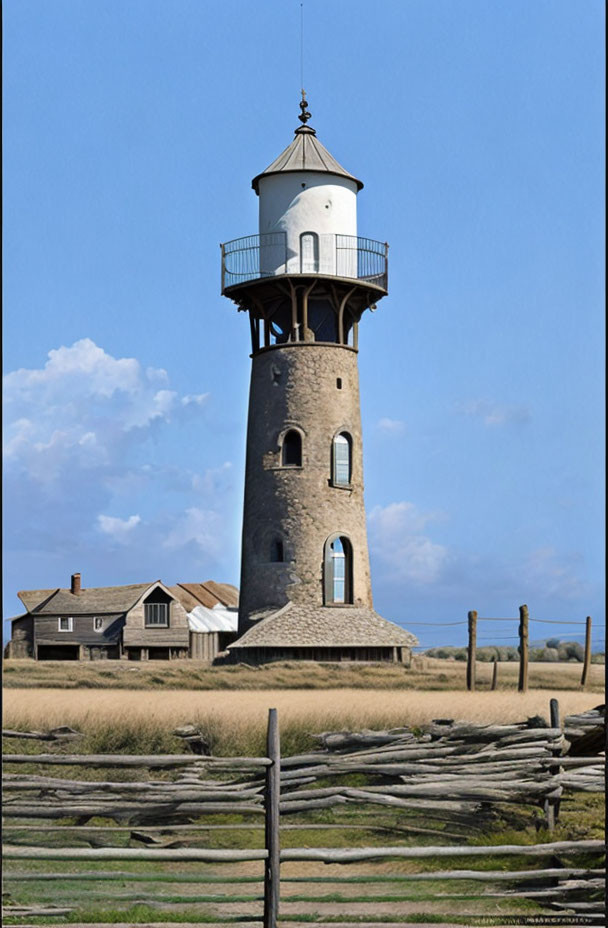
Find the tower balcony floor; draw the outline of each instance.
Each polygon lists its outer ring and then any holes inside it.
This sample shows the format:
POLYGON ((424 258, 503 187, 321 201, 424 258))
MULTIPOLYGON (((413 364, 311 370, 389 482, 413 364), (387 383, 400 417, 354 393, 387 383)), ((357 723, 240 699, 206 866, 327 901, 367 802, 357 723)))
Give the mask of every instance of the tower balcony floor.
POLYGON ((372 286, 381 295, 385 295, 388 288, 388 244, 359 236, 332 234, 322 234, 319 251, 305 254, 288 247, 287 235, 284 231, 243 237, 222 244, 222 293, 231 297, 243 286, 259 280, 276 281, 282 278, 329 278, 372 286))

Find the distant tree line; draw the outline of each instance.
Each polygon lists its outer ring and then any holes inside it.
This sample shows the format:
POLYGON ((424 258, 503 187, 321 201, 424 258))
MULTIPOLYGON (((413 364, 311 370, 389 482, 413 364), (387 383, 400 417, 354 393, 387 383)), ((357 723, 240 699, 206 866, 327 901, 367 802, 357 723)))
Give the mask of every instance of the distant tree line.
MULTIPOLYGON (((529 648, 529 660, 533 662, 584 661, 584 646, 577 642, 566 642, 556 638, 551 638, 546 641, 544 646, 529 648)), ((486 646, 477 648, 476 652, 477 660, 484 662, 501 661, 511 661, 515 662, 519 660, 519 648, 511 646, 486 646)), ((452 659, 463 662, 467 660, 467 647, 442 646, 429 649, 424 652, 425 656, 448 660, 452 659)), ((605 658, 604 652, 597 652, 592 654, 591 661, 595 663, 603 663, 605 658)))

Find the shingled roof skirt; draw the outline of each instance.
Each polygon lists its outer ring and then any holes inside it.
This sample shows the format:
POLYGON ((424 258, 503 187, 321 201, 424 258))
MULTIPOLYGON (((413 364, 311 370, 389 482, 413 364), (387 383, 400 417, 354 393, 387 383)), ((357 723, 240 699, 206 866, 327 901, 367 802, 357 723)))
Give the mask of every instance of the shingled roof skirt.
POLYGON ((418 639, 411 632, 383 618, 371 608, 363 606, 316 606, 289 602, 284 606, 271 612, 262 618, 236 641, 229 645, 229 649, 304 647, 384 647, 399 646, 412 647, 418 645, 418 639))
POLYGON ((262 177, 282 173, 290 173, 302 171, 330 174, 347 178, 357 185, 358 191, 364 187, 363 183, 343 168, 321 143, 316 137, 316 131, 311 127, 305 125, 295 129, 295 138, 287 148, 261 173, 252 179, 252 187, 259 196, 259 182, 262 177))

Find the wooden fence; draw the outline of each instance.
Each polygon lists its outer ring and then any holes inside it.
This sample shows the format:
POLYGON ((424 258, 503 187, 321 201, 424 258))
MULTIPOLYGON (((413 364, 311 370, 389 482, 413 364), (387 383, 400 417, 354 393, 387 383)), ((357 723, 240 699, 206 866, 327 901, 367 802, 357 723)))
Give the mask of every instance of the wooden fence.
MULTIPOLYGON (((600 888, 601 869, 576 863, 576 855, 601 855, 602 841, 575 841, 489 847, 463 844, 467 837, 478 835, 511 809, 526 809, 537 822, 540 809, 547 828, 555 826, 564 789, 603 790, 605 756, 570 753, 603 724, 603 706, 581 716, 566 718, 562 731, 557 703, 551 700, 552 727, 542 727, 537 720, 509 725, 475 725, 437 719, 423 734, 404 728, 383 732, 331 732, 319 734, 317 751, 281 758, 277 713, 270 709, 266 757, 224 757, 161 755, 5 754, 5 764, 150 771, 149 781, 85 780, 28 773, 6 773, 3 780, 5 832, 48 833, 113 836, 122 831, 146 847, 47 847, 18 844, 5 845, 6 860, 145 861, 263 862, 263 928, 276 928, 280 902, 281 862, 317 861, 329 864, 378 860, 462 858, 472 862, 489 856, 551 858, 551 866, 538 870, 453 870, 398 874, 394 881, 445 879, 510 884, 481 894, 483 898, 525 898, 583 914, 599 912, 600 904, 589 897, 600 888), (341 825, 294 824, 291 816, 328 809, 337 810, 357 807, 362 816, 370 806, 406 811, 417 819, 385 830, 442 842, 431 846, 332 847, 280 847, 280 834, 290 829, 324 829, 341 825), (265 829, 263 849, 176 847, 188 834, 232 829, 265 829), (193 817, 227 814, 244 816, 244 824, 192 824, 193 817), (113 820, 116 825, 87 825, 92 817, 113 820), (364 785, 352 786, 352 774, 363 775, 364 785), (51 825, 29 824, 41 820, 56 823, 51 825), (55 824, 67 818, 79 824, 55 824)), ((22 874, 20 879, 54 880, 67 874, 22 874)), ((111 874, 77 874, 72 879, 112 879, 111 874)), ((8 905, 4 913, 21 915, 29 913, 8 905)), ((371 831, 383 826, 359 825, 371 831)), ((7 732, 11 738, 24 733, 7 732)))
MULTIPOLYGON (((524 604, 519 607, 518 640, 519 662, 518 691, 526 693, 528 686, 529 644, 529 625, 530 619, 528 606, 524 604)), ((466 679, 467 690, 472 691, 476 690, 477 621, 518 621, 514 619, 480 618, 476 610, 470 610, 467 617, 468 633, 466 679)), ((592 628, 592 618, 587 616, 585 622, 559 623, 576 625, 585 624, 585 641, 582 671, 580 684, 582 688, 586 687, 591 662, 592 640, 591 636, 592 628)), ((498 670, 498 663, 495 659, 493 669, 491 687, 492 691, 497 688, 498 670)), ((551 620, 541 620, 549 624, 551 620)))

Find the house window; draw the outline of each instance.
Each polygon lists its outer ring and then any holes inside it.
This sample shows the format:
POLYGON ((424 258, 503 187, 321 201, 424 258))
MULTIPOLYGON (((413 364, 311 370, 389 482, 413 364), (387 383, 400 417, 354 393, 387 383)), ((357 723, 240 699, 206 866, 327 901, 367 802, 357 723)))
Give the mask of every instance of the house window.
POLYGON ((270 546, 270 562, 284 562, 284 550, 283 541, 279 538, 274 537, 272 540, 270 546))
POLYGON ((352 463, 352 439, 348 433, 340 433, 334 438, 333 445, 333 484, 341 486, 349 486, 351 481, 352 463))
POLYGON ((167 627, 169 624, 169 603, 144 603, 144 609, 145 627, 167 627))
POLYGON ((58 622, 58 631, 63 632, 73 632, 73 617, 59 617, 58 622))
POLYGON ((352 585, 352 547, 349 539, 345 536, 333 536, 326 542, 324 562, 324 591, 326 604, 352 604, 353 600, 352 585))
POLYGON ((302 462, 302 438, 300 433, 293 429, 286 433, 283 440, 281 460, 282 466, 301 466, 302 462))
POLYGON ((93 622, 95 631, 101 631, 103 627, 103 619, 100 617, 94 617, 93 622))
POLYGON ((319 269, 319 245, 318 234, 311 232, 305 232, 300 235, 300 273, 318 273, 319 269))

